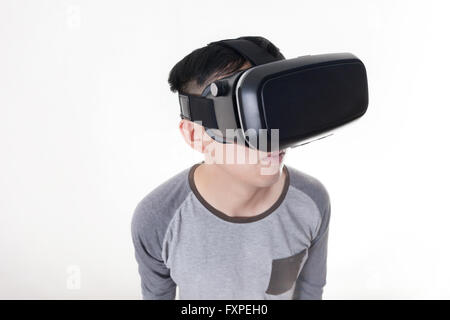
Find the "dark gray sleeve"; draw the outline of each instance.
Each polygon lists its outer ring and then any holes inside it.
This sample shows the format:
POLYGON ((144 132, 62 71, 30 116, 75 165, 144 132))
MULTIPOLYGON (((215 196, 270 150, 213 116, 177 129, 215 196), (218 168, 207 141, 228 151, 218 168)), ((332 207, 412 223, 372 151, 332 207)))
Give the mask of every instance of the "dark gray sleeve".
POLYGON ((141 288, 143 300, 171 300, 175 299, 176 285, 170 277, 170 271, 163 262, 162 255, 162 241, 166 230, 165 225, 160 219, 157 214, 152 214, 150 205, 143 200, 136 208, 132 220, 132 236, 135 252, 135 257, 138 264, 138 269, 141 280, 141 288))
POLYGON ((166 266, 162 257, 162 251, 164 238, 172 219, 179 208, 190 192, 187 178, 189 169, 185 169, 178 174, 164 182, 142 199, 137 206, 134 212, 131 225, 132 238, 135 251, 135 255, 141 280, 141 286, 143 299, 160 300, 171 300, 175 299, 176 289, 176 285, 170 276, 170 269, 166 266))
POLYGON ((328 193, 324 186, 317 180, 313 188, 308 188, 308 192, 311 197, 316 203, 321 213, 321 221, 319 229, 308 250, 308 257, 302 269, 296 282, 296 285, 293 296, 294 300, 322 300, 323 287, 326 285, 327 265, 327 257, 328 237, 331 206, 328 193))

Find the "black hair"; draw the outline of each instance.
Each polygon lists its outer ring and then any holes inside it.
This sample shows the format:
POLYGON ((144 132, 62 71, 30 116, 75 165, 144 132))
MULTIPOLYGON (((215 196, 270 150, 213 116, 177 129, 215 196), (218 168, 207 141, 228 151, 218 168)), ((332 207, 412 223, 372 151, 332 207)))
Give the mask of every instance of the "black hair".
MULTIPOLYGON (((188 85, 194 81, 196 85, 201 86, 205 84, 210 78, 214 76, 218 77, 222 75, 230 74, 240 69, 246 62, 251 63, 232 49, 217 44, 211 43, 206 46, 193 51, 177 63, 171 70, 169 74, 168 80, 171 92, 183 92, 188 93, 188 85)), ((265 38, 260 36, 245 36, 238 39, 246 39, 251 41, 263 48, 270 54, 280 60, 285 58, 278 48, 271 42, 265 38)))

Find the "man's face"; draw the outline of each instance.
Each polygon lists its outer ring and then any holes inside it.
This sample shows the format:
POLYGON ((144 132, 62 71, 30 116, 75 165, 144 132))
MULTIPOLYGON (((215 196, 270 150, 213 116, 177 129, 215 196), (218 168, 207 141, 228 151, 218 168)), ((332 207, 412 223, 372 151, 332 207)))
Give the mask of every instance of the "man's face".
MULTIPOLYGON (((209 136, 201 125, 185 120, 181 120, 180 124, 180 128, 185 139, 193 148, 205 154, 205 162, 218 165, 223 170, 244 183, 262 187, 268 186, 276 182, 280 176, 282 171, 283 161, 286 150, 282 150, 275 152, 265 152, 250 148, 237 143, 228 143, 224 144, 216 141, 209 136)), ((195 94, 201 94, 205 87, 199 87, 190 91, 195 94)), ((250 68, 252 64, 245 63, 238 71, 250 68)), ((214 80, 230 76, 230 74, 215 78, 214 80)))
POLYGON ((281 150, 277 152, 268 153, 253 149, 237 143, 231 143, 223 144, 212 139, 205 151, 205 162, 218 164, 221 168, 234 177, 252 185, 262 187, 270 185, 276 182, 281 173, 282 165, 285 154, 285 150, 281 150))

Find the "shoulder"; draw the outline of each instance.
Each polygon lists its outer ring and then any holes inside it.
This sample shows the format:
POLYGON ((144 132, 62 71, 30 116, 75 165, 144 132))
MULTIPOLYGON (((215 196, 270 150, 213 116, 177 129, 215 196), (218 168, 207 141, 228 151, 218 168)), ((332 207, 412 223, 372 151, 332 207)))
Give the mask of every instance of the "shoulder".
POLYGON ((330 197, 328 191, 322 182, 317 178, 304 172, 294 168, 290 166, 286 166, 288 170, 290 183, 290 187, 291 187, 308 196, 316 205, 321 214, 322 219, 326 218, 325 216, 330 214, 330 197))
POLYGON ((190 193, 190 188, 188 182, 188 176, 190 168, 187 168, 167 180, 146 195, 137 205, 134 210, 131 227, 134 240, 138 240, 141 244, 156 243, 161 244, 168 226, 176 212, 190 193))

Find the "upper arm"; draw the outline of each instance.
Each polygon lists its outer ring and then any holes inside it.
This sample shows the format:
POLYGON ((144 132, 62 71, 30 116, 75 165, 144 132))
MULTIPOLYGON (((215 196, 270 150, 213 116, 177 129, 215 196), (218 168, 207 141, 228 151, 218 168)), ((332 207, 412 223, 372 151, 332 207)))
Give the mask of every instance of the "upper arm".
POLYGON ((141 287, 143 299, 160 300, 173 300, 175 297, 176 285, 170 276, 170 271, 165 264, 162 257, 162 243, 167 225, 152 210, 152 206, 142 202, 136 208, 133 215, 131 228, 132 234, 132 238, 135 251, 135 257, 138 264, 138 269, 141 280, 141 287))
POLYGON ((329 195, 324 186, 317 180, 316 181, 314 191, 314 197, 312 197, 316 204, 321 216, 320 223, 318 227, 318 230, 308 249, 308 257, 300 273, 296 283, 296 287, 294 293, 294 299, 322 299, 323 288, 326 284, 327 266, 328 236, 331 211, 331 205, 329 195))

